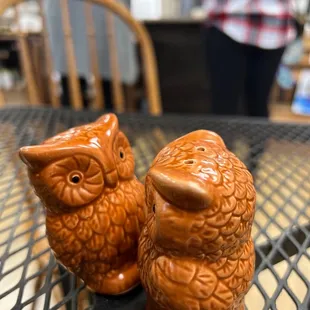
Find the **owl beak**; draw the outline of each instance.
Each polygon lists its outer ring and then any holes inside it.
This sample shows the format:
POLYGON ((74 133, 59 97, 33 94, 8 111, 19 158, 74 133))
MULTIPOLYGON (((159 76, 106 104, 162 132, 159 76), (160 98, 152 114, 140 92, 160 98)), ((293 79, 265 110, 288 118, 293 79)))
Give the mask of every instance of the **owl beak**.
POLYGON ((107 186, 113 188, 117 185, 118 181, 118 174, 116 170, 113 170, 109 172, 105 175, 105 184, 107 184, 107 186))
POLYGON ((155 167, 150 169, 149 173, 154 187, 163 198, 174 205, 186 209, 203 209, 209 206, 213 199, 213 187, 200 179, 186 172, 179 171, 160 167, 155 167))

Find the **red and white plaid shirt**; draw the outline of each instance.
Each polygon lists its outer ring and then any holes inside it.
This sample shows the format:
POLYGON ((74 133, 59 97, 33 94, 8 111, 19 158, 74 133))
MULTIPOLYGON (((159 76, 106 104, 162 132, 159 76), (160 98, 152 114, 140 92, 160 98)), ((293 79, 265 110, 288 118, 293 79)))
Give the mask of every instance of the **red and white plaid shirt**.
POLYGON ((285 46, 296 37, 296 28, 294 23, 293 8, 293 0, 205 0, 204 4, 207 20, 206 18, 207 25, 211 25, 215 26, 236 41, 242 43, 257 46, 266 49, 274 49, 285 46))

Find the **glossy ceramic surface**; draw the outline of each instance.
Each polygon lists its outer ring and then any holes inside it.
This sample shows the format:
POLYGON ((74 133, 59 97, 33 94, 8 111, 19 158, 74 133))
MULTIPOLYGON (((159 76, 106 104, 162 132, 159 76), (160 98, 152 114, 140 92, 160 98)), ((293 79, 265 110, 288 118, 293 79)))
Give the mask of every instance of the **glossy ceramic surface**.
POLYGON ((20 157, 28 167, 30 180, 38 196, 41 200, 46 210, 46 230, 49 243, 56 257, 64 266, 84 280, 89 288, 99 293, 116 295, 126 292, 139 283, 139 276, 136 263, 138 239, 146 215, 143 185, 136 178, 134 174, 134 157, 129 143, 125 135, 119 130, 117 117, 113 114, 108 114, 93 123, 71 129, 52 138, 37 146, 23 147, 20 151, 20 157))
POLYGON ((140 238, 138 257, 138 263, 142 283, 148 295, 148 309, 169 309, 173 310, 198 309, 203 310, 218 309, 244 309, 244 297, 248 290, 254 274, 255 255, 253 242, 251 238, 251 229, 254 216, 256 195, 251 174, 244 165, 234 154, 227 150, 223 140, 216 134, 210 131, 200 130, 179 138, 168 145, 157 155, 146 177, 146 197, 148 216, 140 238))

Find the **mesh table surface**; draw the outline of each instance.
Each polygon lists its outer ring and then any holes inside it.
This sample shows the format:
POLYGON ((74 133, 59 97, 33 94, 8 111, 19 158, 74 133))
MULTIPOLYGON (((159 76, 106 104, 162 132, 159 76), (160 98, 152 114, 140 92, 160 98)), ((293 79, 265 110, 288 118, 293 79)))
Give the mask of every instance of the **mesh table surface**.
MULTIPOLYGON (((279 124, 258 120, 214 118, 202 116, 167 116, 156 118, 143 115, 121 115, 119 119, 121 129, 127 134, 134 150, 136 161, 136 174, 142 180, 155 155, 165 144, 178 137, 191 131, 202 128, 215 131, 223 137, 229 149, 238 155, 247 165, 254 175, 257 194, 256 215, 252 233, 256 247, 256 272, 252 287, 246 297, 247 309, 310 309, 310 126, 279 124)), ((109 298, 93 294, 86 289, 81 281, 65 271, 58 265, 50 251, 45 236, 43 209, 28 182, 25 168, 19 159, 16 152, 21 146, 41 143, 46 138, 71 127, 94 120, 100 115, 94 112, 74 112, 66 110, 36 109, 5 109, 0 112, 0 309, 144 309, 145 297, 141 287, 137 288, 129 294, 116 298, 109 298)))

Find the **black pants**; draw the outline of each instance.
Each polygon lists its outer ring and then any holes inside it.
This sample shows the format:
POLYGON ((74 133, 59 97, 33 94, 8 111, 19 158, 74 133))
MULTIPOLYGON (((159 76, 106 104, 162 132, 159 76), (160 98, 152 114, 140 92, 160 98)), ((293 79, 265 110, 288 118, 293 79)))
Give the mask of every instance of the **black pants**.
POLYGON ((273 82, 285 48, 281 48, 270 50, 263 49, 245 44, 238 43, 216 28, 213 27, 206 29, 206 49, 208 68, 208 74, 210 83, 212 103, 211 104, 213 114, 232 115, 240 114, 245 115, 263 117, 268 117, 268 101, 273 82))

